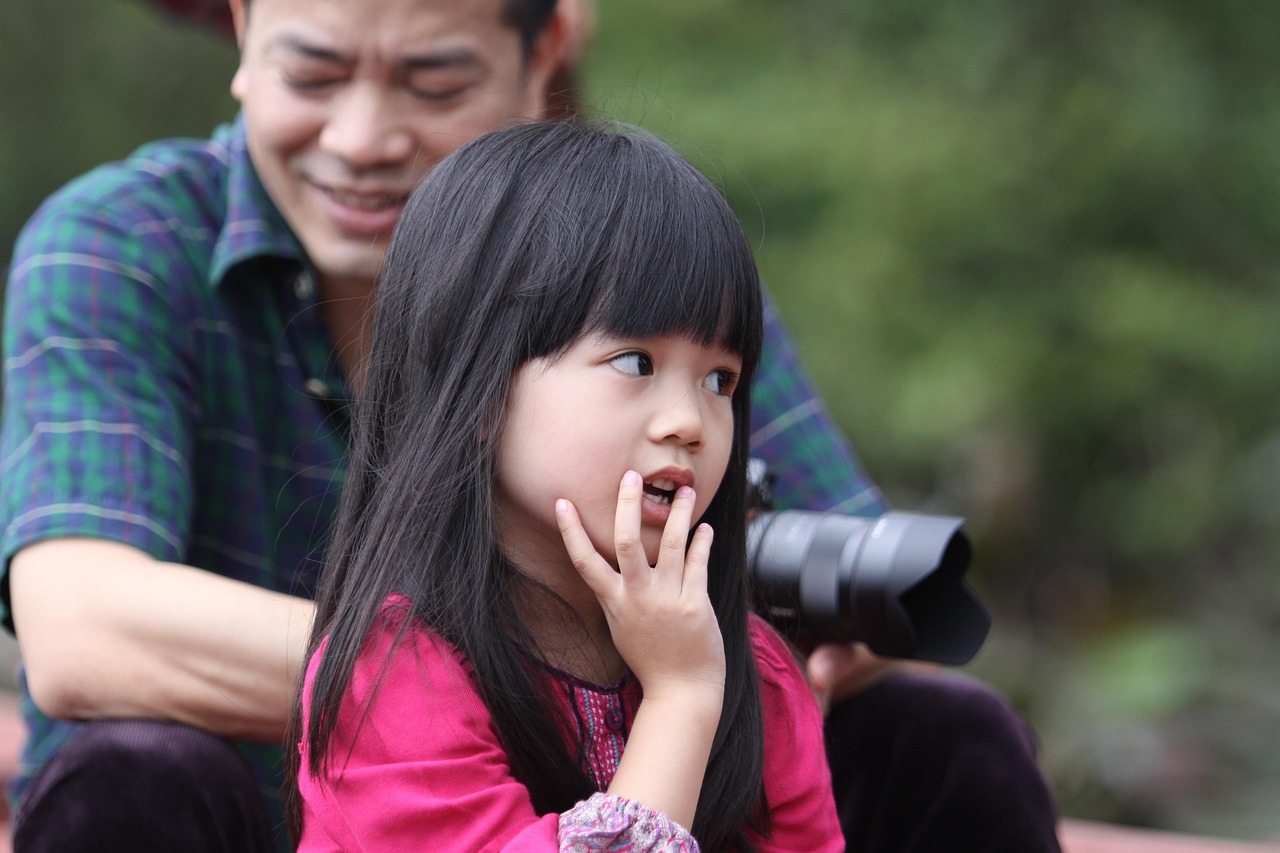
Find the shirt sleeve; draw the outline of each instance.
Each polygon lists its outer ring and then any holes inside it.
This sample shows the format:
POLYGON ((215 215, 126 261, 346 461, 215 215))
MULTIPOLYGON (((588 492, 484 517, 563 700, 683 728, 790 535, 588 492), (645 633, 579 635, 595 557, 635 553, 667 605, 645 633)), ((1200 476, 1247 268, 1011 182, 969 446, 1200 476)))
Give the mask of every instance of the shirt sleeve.
MULTIPOLYGON (((311 775, 305 741, 300 746, 302 762, 298 782, 303 804, 303 828, 299 851, 374 851, 388 853, 426 850, 463 853, 478 851, 696 851, 692 836, 659 813, 633 801, 600 793, 562 814, 537 815, 525 786, 514 777, 492 720, 458 652, 431 632, 411 627, 400 645, 394 646, 395 620, 387 619, 377 626, 365 646, 340 709, 329 754, 334 763, 321 774, 311 775)), ((323 647, 309 665, 303 692, 304 723, 310 704, 311 686, 323 647)))
MULTIPOLYGON (((145 245, 137 229, 118 223, 128 220, 95 197, 77 202, 55 197, 29 223, 17 245, 7 287, 4 338, 4 398, 0 424, 0 566, 25 544, 51 537, 83 535, 131 544, 163 560, 182 559, 193 501, 189 461, 192 445, 192 370, 185 346, 190 330, 170 296, 184 271, 171 261, 177 253, 159 233, 148 233, 145 245)), ((133 211, 134 222, 146 222, 144 213, 133 211)))
POLYGON ((750 625, 760 679, 765 728, 764 785, 770 812, 771 831, 768 838, 752 839, 761 853, 782 853, 801 850, 813 853, 838 853, 846 848, 835 805, 830 773, 826 758, 821 711, 785 640, 762 620, 753 616, 750 625))
POLYGON ((764 459, 775 478, 772 491, 777 509, 801 509, 817 511, 836 511, 853 515, 876 516, 888 509, 882 494, 866 474, 848 442, 833 421, 801 363, 773 304, 766 293, 763 350, 752 388, 751 455, 764 459))
POLYGON ((648 851, 652 853, 697 853, 699 848, 691 834, 661 813, 635 801, 599 792, 559 817, 559 841, 561 853, 594 853, 598 851, 648 851))

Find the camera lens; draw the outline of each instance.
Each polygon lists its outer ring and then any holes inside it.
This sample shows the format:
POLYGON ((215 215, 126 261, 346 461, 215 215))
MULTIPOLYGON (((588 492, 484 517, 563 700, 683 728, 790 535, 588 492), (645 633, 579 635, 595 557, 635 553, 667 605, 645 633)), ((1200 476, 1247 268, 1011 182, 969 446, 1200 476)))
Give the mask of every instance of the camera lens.
POLYGON ((756 513, 748 529, 748 562, 761 612, 772 622, 800 639, 837 642, 862 641, 879 655, 926 660, 955 665, 969 662, 988 636, 990 616, 964 581, 972 552, 960 518, 893 511, 876 518, 860 518, 831 513, 784 511, 756 513))

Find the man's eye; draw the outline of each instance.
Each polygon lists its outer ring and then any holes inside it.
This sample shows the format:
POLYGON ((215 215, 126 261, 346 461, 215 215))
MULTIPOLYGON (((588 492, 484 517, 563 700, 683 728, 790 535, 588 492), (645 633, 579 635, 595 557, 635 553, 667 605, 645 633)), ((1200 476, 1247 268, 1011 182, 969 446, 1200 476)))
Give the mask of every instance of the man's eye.
POLYGON ((438 104, 446 104, 457 100, 462 94, 464 90, 461 89, 449 91, 428 91, 412 89, 411 92, 414 97, 421 101, 438 104))
POLYGON ((614 357, 610 362, 616 369, 625 374, 633 376, 645 376, 653 374, 653 366, 651 358, 646 353, 636 352, 629 352, 614 357))
POLYGON ((282 79, 290 88, 298 92, 311 93, 322 91, 326 88, 334 85, 338 82, 337 78, 285 74, 282 79))
POLYGON ((435 71, 424 71, 419 73, 410 73, 404 77, 403 81, 406 88, 414 97, 427 102, 445 103, 460 98, 475 82, 469 77, 435 71))
POLYGON ((713 393, 723 396, 731 396, 737 386, 738 374, 730 369, 719 369, 709 373, 704 382, 704 387, 713 393))
POLYGON ((469 87, 465 85, 454 84, 445 86, 440 85, 424 86, 409 86, 408 91, 416 98, 423 101, 437 103, 445 103, 456 100, 464 94, 469 87))

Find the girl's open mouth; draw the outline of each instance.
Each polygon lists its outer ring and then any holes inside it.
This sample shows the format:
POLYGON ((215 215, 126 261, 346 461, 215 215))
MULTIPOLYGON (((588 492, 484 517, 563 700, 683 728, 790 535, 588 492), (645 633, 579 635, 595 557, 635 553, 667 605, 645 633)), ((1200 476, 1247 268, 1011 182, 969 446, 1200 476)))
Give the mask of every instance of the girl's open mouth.
POLYGON ((652 482, 646 482, 643 487, 646 498, 657 503, 668 505, 673 501, 677 487, 675 483, 667 480, 656 480, 652 482))

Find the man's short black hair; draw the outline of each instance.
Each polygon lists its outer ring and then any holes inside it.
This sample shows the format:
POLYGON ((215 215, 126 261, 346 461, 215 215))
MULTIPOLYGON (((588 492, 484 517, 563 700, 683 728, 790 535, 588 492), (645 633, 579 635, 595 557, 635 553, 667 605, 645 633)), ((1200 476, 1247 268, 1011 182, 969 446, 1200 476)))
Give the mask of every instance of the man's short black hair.
POLYGON ((530 53, 536 39, 546 26, 555 10, 556 0, 503 0, 503 20, 520 34, 523 49, 526 56, 530 53))

